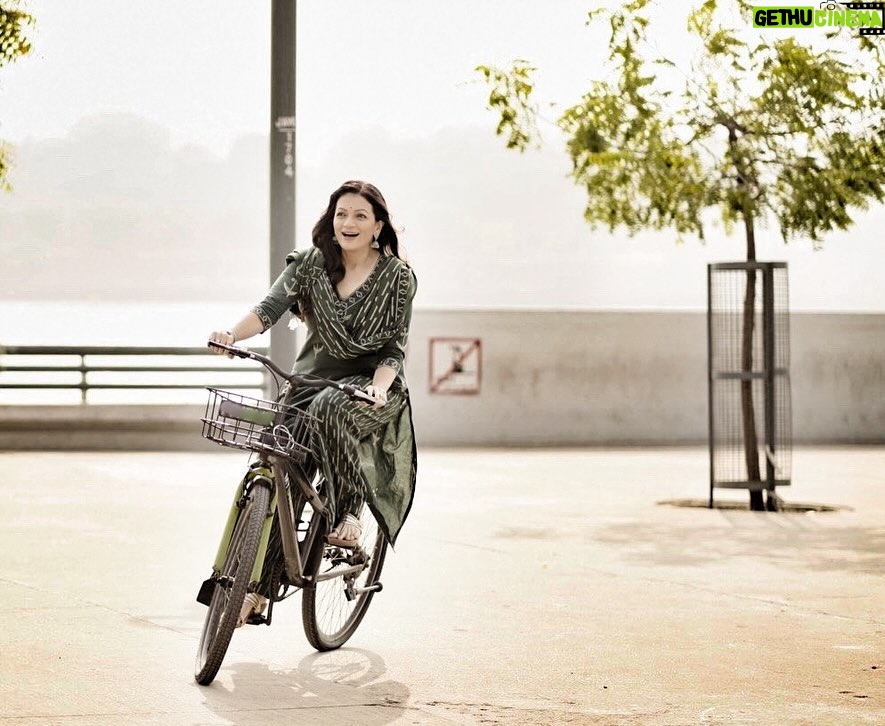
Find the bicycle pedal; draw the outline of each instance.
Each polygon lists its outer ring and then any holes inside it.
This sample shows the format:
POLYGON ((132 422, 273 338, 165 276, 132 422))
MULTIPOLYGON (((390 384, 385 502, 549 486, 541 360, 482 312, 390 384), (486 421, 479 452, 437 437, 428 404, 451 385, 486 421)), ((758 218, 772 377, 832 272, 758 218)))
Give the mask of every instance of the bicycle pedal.
POLYGON ((380 581, 376 581, 375 583, 358 588, 354 588, 354 592, 358 594, 369 592, 378 592, 382 591, 383 587, 382 583, 380 581))
POLYGON ((268 622, 267 618, 262 614, 253 613, 247 620, 245 624, 250 625, 260 625, 267 624, 268 622))

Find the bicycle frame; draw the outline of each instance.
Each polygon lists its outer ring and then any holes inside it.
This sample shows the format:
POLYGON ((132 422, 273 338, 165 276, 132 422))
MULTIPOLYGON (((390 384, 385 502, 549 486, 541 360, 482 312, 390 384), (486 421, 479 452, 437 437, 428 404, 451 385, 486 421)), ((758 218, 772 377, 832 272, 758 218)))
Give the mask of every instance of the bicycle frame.
MULTIPOLYGON (((314 516, 327 516, 328 510, 304 475, 294 467, 280 461, 275 457, 269 457, 272 471, 276 503, 283 502, 285 506, 277 506, 276 510, 279 518, 281 542, 283 551, 284 569, 288 580, 297 587, 306 587, 309 583, 304 574, 304 557, 310 550, 319 530, 315 525, 308 528, 302 550, 297 539, 297 524, 294 518, 303 508, 303 504, 292 509, 292 504, 298 504, 298 494, 313 508, 314 516), (296 493, 287 490, 286 480, 297 483, 300 492, 296 493)), ((263 564, 265 558, 266 548, 258 553, 263 564)), ((269 523, 267 527, 269 533, 269 523)))
POLYGON ((249 580, 252 586, 260 580, 266 557, 274 513, 278 514, 285 575, 289 583, 298 588, 310 587, 317 582, 357 574, 363 569, 363 565, 356 565, 346 568, 338 568, 335 572, 311 578, 304 574, 305 556, 310 551, 317 536, 321 536, 319 527, 309 525, 304 542, 298 543, 297 528, 291 505, 296 502, 299 495, 304 499, 296 508, 299 512, 307 502, 311 505, 315 516, 327 517, 329 511, 306 478, 293 467, 271 456, 268 461, 258 460, 237 487, 213 566, 214 573, 220 572, 228 550, 232 534, 240 508, 239 503, 250 486, 272 486, 272 496, 262 532, 255 563, 249 580), (286 479, 297 482, 300 491, 294 495, 286 487, 286 479), (279 502, 284 502, 287 506, 280 507, 279 502))
MULTIPOLYGON (((288 581, 297 587, 305 587, 311 584, 304 574, 304 558, 310 550, 319 529, 313 526, 308 528, 303 550, 297 541, 297 528, 291 505, 298 504, 299 497, 311 505, 315 516, 327 517, 330 512, 299 466, 272 454, 262 454, 238 486, 213 565, 214 572, 220 572, 227 553, 242 498, 251 486, 263 485, 271 487, 272 496, 251 578, 253 584, 260 579, 265 560, 274 512, 278 513, 285 572, 288 581), (290 492, 286 485, 286 481, 297 484, 298 492, 290 492), (282 501, 286 506, 278 506, 282 501)), ((243 349, 218 343, 209 343, 214 347, 227 351, 232 355, 259 361, 280 378, 291 383, 310 386, 333 386, 353 397, 375 402, 363 392, 345 384, 315 377, 287 374, 265 356, 243 349)), ((358 572, 360 567, 352 567, 352 572, 358 572)), ((300 503, 295 514, 304 508, 300 503)))
MULTIPOLYGON (((234 448, 252 451, 255 457, 237 485, 213 563, 211 576, 201 584, 196 600, 208 607, 197 653, 195 680, 206 686, 216 677, 235 629, 245 624, 271 624, 274 604, 301 590, 303 628, 309 644, 321 651, 342 647, 358 627, 375 592, 382 590, 379 576, 388 544, 375 521, 352 543, 337 545, 326 541, 334 511, 322 474, 312 465, 311 438, 320 420, 305 409, 291 405, 288 386, 280 391, 276 402, 211 388, 203 426, 203 437, 234 448)), ((352 385, 312 376, 284 373, 268 357, 232 346, 210 343, 236 357, 255 359, 291 386, 337 389, 353 399, 375 404, 378 401, 352 385)), ((360 517, 373 516, 363 504, 360 517)))
POLYGON ((304 558, 311 548, 320 530, 315 525, 308 528, 304 542, 299 544, 297 537, 297 524, 294 517, 309 503, 315 516, 326 517, 329 513, 328 509, 304 475, 295 467, 273 456, 255 462, 237 487, 213 565, 213 572, 220 572, 228 550, 232 534, 240 509, 240 502, 251 486, 271 486, 272 495, 260 541, 259 548, 251 576, 251 582, 256 584, 260 579, 266 557, 274 513, 278 514, 285 573, 288 581, 294 586, 302 588, 311 585, 311 579, 304 575, 304 558), (290 491, 286 481, 298 483, 298 492, 290 491), (279 506, 282 501, 287 506, 279 506))

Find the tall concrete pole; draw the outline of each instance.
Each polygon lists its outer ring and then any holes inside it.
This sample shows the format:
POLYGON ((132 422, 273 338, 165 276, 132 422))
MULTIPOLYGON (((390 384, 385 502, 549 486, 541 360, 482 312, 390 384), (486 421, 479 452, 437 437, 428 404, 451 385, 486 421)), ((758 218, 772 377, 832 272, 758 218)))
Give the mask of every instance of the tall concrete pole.
MULTIPOLYGON (((270 167, 270 282, 274 281, 283 269, 285 256, 295 247, 295 164, 296 68, 296 0, 272 0, 270 167)), ((281 322, 272 328, 270 334, 270 357, 288 371, 293 364, 295 356, 295 335, 281 322)))

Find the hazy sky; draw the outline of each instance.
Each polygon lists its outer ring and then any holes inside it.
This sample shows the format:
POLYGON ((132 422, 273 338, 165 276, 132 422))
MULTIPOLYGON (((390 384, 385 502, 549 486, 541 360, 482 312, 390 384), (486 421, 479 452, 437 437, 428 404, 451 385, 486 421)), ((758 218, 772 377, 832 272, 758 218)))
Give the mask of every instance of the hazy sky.
MULTIPOLYGON (((589 69, 598 64, 604 48, 584 25, 588 3, 574 0, 450 0, 442 4, 413 0, 302 0, 298 3, 297 58, 298 150, 303 163, 317 162, 335 140, 361 126, 381 125, 394 136, 424 136, 449 125, 489 124, 493 117, 484 107, 485 89, 475 82, 474 66, 524 56, 538 62, 546 95, 573 98, 582 88, 589 69)), ((267 131, 269 125, 270 1, 192 0, 132 0, 27 0, 26 6, 38 20, 34 53, 0 78, 2 97, 0 132, 11 141, 63 135, 80 117, 100 111, 131 111, 170 128, 174 142, 204 144, 221 152, 240 134, 267 131)))
MULTIPOLYGON (((361 175, 379 183, 409 235, 408 241, 419 270, 428 243, 439 249, 460 234, 454 254, 463 255, 465 220, 452 227, 462 209, 473 209, 468 227, 476 253, 468 269, 451 264, 444 273, 460 275, 457 281, 435 277, 437 258, 424 267, 422 292, 424 304, 574 307, 704 307, 706 262, 741 259, 743 241, 714 233, 708 244, 673 245, 673 233, 644 234, 628 241, 624 234, 591 231, 582 223, 582 196, 567 179, 568 161, 550 163, 550 154, 560 154, 561 142, 552 126, 546 129, 546 159, 479 152, 474 165, 443 169, 451 156, 444 146, 488 133, 489 144, 503 145, 491 135, 496 119, 485 107, 486 92, 472 69, 479 63, 502 63, 525 57, 538 66, 537 83, 542 106, 556 100, 561 108, 577 100, 598 72, 606 53, 604 32, 585 27, 586 12, 594 3, 577 0, 450 0, 444 3, 415 0, 303 0, 298 3, 297 153, 300 215, 319 208, 341 179, 361 175), (446 199, 421 200, 422 177, 447 174, 446 199), (428 162, 420 168, 404 155, 414 152, 428 162)), ((38 18, 33 54, 0 72, 0 137, 16 143, 64 137, 79 120, 103 112, 128 112, 168 129, 173 146, 198 145, 223 158, 237 139, 247 134, 267 134, 269 122, 270 1, 185 0, 27 0, 26 7, 38 18)), ((885 247, 881 243, 885 211, 880 207, 860 216, 853 230, 830 237, 821 253, 802 240, 784 247, 775 233, 761 232, 759 258, 789 261, 791 268, 791 299, 795 309, 885 311, 885 290, 876 271, 885 267, 885 247)), ((681 48, 676 26, 657 36, 661 50, 671 55, 681 48)))

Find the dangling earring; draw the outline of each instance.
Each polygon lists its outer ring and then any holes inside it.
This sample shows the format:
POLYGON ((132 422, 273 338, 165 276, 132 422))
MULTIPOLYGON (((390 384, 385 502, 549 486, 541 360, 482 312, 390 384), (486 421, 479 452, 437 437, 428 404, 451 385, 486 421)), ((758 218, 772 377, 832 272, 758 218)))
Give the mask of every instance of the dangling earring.
POLYGON ((379 249, 380 247, 377 236, 373 238, 373 241, 370 246, 374 249, 379 249))

